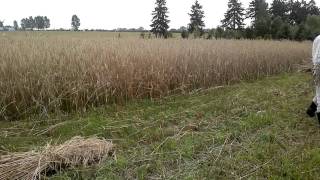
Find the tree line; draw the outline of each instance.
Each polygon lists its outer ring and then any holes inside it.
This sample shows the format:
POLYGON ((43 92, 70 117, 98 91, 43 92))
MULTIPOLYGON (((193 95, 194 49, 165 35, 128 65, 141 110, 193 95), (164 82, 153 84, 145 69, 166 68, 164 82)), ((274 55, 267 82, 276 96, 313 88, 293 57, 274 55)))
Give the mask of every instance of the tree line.
MULTIPOLYGON (((13 26, 14 30, 32 30, 36 29, 38 30, 42 30, 50 28, 50 19, 46 16, 40 16, 32 17, 34 16, 30 16, 26 18, 23 18, 20 23, 20 28, 17 21, 15 19, 13 22, 13 26)), ((78 16, 77 15, 73 15, 71 20, 71 24, 72 30, 78 31, 80 26, 80 20, 78 16)), ((10 27, 12 26, 4 26, 4 21, 0 21, 0 28, 10 27)))
MULTIPOLYGON (((23 18, 21 21, 21 29, 24 30, 30 29, 31 30, 36 29, 41 30, 50 28, 50 19, 45 16, 37 16, 33 18, 32 16, 31 16, 27 18, 23 18)), ((14 26, 17 26, 16 21, 14 22, 14 26)))
POLYGON ((14 28, 14 30, 32 30, 36 29, 41 30, 50 28, 50 19, 46 16, 38 16, 34 17, 30 16, 26 18, 23 18, 20 23, 20 28, 18 23, 15 19, 13 22, 13 26, 4 26, 4 21, 0 21, 0 28, 14 28))
MULTIPOLYGON (((151 32, 158 38, 167 38, 172 36, 172 32, 177 32, 181 33, 182 38, 188 38, 191 36, 194 38, 205 38, 209 39, 216 38, 223 38, 238 39, 242 38, 251 39, 274 39, 311 40, 320 33, 320 11, 314 0, 273 0, 270 5, 264 0, 252 0, 246 9, 239 0, 229 0, 227 6, 227 10, 219 26, 212 29, 205 29, 205 24, 204 20, 205 14, 203 10, 203 6, 196 0, 188 14, 190 18, 190 22, 187 26, 173 31, 169 31, 169 22, 168 9, 166 5, 166 0, 156 0, 156 6, 152 14, 151 32), (246 26, 245 21, 247 18, 251 21, 250 25, 246 26)), ((32 30, 36 29, 41 30, 50 28, 50 19, 45 16, 38 16, 34 17, 22 18, 19 28, 18 22, 14 20, 13 27, 16 30, 32 30)), ((71 26, 73 31, 78 31, 80 26, 80 19, 77 15, 73 15, 71 19, 71 26)), ((3 27, 3 21, 0 21, 0 28, 3 27)))
MULTIPOLYGON (((208 30, 204 29, 205 25, 203 19, 205 17, 203 9, 198 0, 192 5, 189 15, 190 17, 190 22, 186 28, 180 28, 182 38, 187 38, 191 35, 196 38, 203 37, 208 39, 215 38, 227 38, 238 39, 242 38, 253 39, 281 39, 304 40, 310 39, 311 40, 320 33, 320 11, 314 0, 273 0, 270 6, 265 0, 252 0, 247 8, 244 8, 240 0, 228 0, 228 7, 220 26, 208 30), (245 26, 245 20, 250 18, 251 22, 249 26, 245 26)), ((152 27, 151 32, 157 37, 165 38, 170 37, 169 24, 168 9, 166 6, 166 0, 156 0, 156 7, 152 14, 153 15, 151 27, 152 27)))

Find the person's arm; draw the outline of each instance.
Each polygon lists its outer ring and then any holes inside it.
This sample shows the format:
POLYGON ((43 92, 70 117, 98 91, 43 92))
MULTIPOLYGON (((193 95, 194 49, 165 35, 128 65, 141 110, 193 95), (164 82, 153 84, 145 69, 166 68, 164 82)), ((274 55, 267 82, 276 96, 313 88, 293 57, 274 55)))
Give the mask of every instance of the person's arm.
POLYGON ((313 44, 312 53, 312 60, 314 65, 319 64, 320 64, 320 36, 319 36, 314 40, 313 44))

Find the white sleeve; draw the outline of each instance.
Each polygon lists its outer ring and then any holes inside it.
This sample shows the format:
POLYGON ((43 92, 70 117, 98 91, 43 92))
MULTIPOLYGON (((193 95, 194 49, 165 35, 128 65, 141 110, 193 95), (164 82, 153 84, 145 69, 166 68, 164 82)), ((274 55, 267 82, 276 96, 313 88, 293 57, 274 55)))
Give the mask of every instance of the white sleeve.
POLYGON ((315 40, 313 44, 312 53, 312 58, 313 64, 319 64, 320 62, 320 36, 318 36, 315 40))

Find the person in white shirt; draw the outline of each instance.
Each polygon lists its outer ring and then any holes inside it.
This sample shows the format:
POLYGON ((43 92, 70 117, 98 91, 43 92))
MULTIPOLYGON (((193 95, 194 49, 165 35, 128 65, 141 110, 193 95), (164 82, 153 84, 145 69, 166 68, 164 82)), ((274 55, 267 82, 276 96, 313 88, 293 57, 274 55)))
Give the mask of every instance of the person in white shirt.
POLYGON ((312 60, 314 67, 314 76, 316 88, 316 95, 313 100, 312 104, 310 106, 307 111, 307 114, 311 117, 315 117, 316 115, 320 125, 320 35, 316 37, 313 43, 312 56, 312 60))

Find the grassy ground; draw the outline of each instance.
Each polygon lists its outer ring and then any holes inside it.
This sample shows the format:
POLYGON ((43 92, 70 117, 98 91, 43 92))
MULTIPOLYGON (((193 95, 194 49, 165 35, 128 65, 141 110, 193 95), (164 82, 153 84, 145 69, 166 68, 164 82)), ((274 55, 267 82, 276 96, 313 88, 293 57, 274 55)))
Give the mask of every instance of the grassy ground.
POLYGON ((51 179, 195 179, 242 178, 299 179, 314 179, 320 176, 320 150, 319 146, 320 130, 316 120, 307 118, 305 114, 306 107, 310 102, 313 92, 310 75, 302 73, 296 73, 272 77, 253 82, 248 82, 226 87, 219 87, 204 91, 196 91, 190 94, 169 97, 165 99, 151 101, 147 100, 132 102, 124 106, 116 105, 97 109, 85 114, 63 115, 52 117, 36 117, 26 121, 0 123, 0 151, 22 151, 36 148, 49 142, 62 142, 76 135, 89 136, 95 135, 113 140, 117 145, 116 159, 105 162, 99 167, 88 169, 79 169, 63 172, 51 179))

